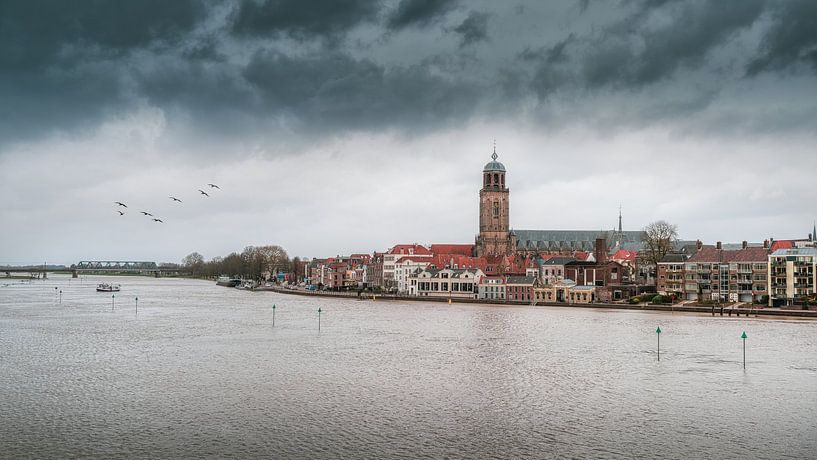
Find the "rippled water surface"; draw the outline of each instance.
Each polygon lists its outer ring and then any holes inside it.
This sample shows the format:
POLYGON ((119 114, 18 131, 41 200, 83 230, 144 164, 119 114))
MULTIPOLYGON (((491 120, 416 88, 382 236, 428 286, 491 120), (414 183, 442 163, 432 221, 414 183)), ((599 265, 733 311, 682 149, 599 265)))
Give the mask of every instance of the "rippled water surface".
POLYGON ((263 456, 278 458, 508 458, 533 457, 816 458, 817 446, 817 322, 622 311, 318 299, 218 287, 209 282, 134 277, 70 279, 56 276, 46 281, 0 281, 0 456, 196 457, 263 456), (102 280, 122 283, 112 311, 111 295, 94 291, 102 280), (742 368, 741 331, 748 333, 746 372, 742 368), (656 360, 656 326, 661 326, 661 361, 656 360), (319 333, 317 307, 323 310, 319 333), (272 304, 277 306, 272 326, 272 304))

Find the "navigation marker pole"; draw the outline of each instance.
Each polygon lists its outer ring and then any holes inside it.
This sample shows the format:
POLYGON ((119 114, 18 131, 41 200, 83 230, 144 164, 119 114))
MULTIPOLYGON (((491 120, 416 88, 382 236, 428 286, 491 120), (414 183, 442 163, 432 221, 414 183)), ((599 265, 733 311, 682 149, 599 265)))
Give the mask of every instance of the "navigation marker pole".
POLYGON ((660 326, 656 329, 657 337, 657 341, 658 347, 657 349, 658 361, 660 361, 660 335, 662 331, 661 332, 660 326))
POLYGON ((320 307, 319 306, 318 313, 318 327, 320 333, 321 314, 321 310, 322 311, 320 307))
POLYGON ((275 314, 276 306, 277 305, 273 304, 272 309, 272 327, 276 326, 275 325, 275 314))
POLYGON ((137 317, 138 315, 138 297, 136 297, 135 300, 135 313, 137 317))
POLYGON ((743 341, 743 365, 744 371, 746 368, 746 347, 745 347, 747 336, 746 332, 744 331, 741 336, 741 338, 743 341))
POLYGON ((112 294, 112 311, 114 311, 115 298, 115 294, 112 294))
POLYGON ((62 290, 59 290, 59 304, 61 304, 62 294, 62 290))

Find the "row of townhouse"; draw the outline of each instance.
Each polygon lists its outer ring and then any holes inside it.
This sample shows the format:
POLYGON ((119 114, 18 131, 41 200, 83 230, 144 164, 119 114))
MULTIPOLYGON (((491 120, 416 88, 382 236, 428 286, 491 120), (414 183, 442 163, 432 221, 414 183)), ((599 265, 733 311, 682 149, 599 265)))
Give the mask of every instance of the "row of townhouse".
POLYGON ((598 286, 593 285, 577 285, 573 280, 567 279, 553 280, 547 283, 537 277, 527 276, 511 276, 507 277, 493 276, 484 278, 479 284, 478 298, 489 300, 499 300, 520 303, 547 303, 588 304, 597 301, 598 286))
POLYGON ((349 256, 340 256, 324 259, 314 259, 305 265, 305 283, 327 289, 335 289, 352 288, 365 285, 369 282, 368 278, 372 256, 368 254, 353 254, 349 256))
POLYGON ((764 302, 767 298, 769 306, 791 305, 795 300, 815 295, 817 284, 817 250, 810 241, 811 247, 796 247, 793 242, 776 242, 767 240, 760 246, 753 247, 745 241, 736 249, 727 249, 719 242, 714 246, 699 246, 698 251, 690 256, 683 254, 668 254, 658 264, 657 290, 661 293, 679 292, 686 300, 732 302, 764 302))

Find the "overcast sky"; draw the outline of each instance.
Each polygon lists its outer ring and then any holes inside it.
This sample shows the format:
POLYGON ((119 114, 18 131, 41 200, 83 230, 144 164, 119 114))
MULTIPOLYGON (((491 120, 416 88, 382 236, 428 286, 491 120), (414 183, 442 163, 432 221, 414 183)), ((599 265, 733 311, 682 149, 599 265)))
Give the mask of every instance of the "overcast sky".
POLYGON ((495 141, 511 192, 511 226, 520 229, 611 229, 622 205, 625 229, 636 230, 659 218, 677 224, 681 238, 731 242, 808 236, 817 210, 817 1, 502 1, 361 0, 218 2, 189 0, 112 2, 0 1, 0 263, 73 263, 86 259, 177 261, 196 250, 209 259, 251 245, 280 244, 293 256, 322 256, 384 249, 397 243, 470 243, 476 234, 481 172, 495 141), (126 216, 118 216, 113 200, 127 203, 126 216), (161 225, 138 213, 144 209, 165 221, 161 225))

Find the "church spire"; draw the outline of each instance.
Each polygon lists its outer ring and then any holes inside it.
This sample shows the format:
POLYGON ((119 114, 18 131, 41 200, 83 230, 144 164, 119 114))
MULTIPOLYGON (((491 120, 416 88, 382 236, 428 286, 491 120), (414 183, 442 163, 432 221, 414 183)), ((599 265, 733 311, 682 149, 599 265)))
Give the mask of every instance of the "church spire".
POLYGON ((618 225, 618 230, 619 234, 623 233, 622 230, 622 215, 621 210, 622 208, 620 204, 619 208, 618 225))
POLYGON ((811 241, 817 241, 817 221, 814 221, 812 233, 812 237, 811 241))
POLYGON ((494 138, 493 145, 493 152, 491 156, 491 158, 495 161, 497 160, 498 156, 496 152, 496 141, 494 138))

